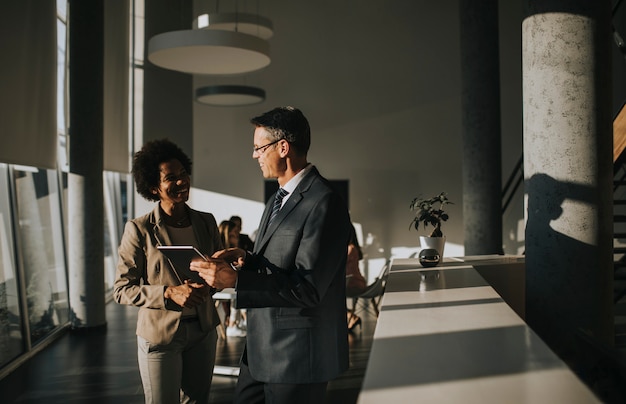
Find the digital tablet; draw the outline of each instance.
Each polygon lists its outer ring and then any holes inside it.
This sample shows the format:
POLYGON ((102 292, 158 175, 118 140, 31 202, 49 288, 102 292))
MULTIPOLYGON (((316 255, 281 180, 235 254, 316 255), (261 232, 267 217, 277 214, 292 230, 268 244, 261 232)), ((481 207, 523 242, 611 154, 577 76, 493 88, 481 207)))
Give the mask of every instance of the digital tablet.
POLYGON ((171 264, 181 281, 188 280, 192 282, 204 284, 206 283, 197 272, 189 270, 190 264, 192 260, 201 259, 207 261, 206 257, 197 249, 193 246, 187 245, 179 245, 175 246, 156 246, 160 251, 167 256, 171 264))

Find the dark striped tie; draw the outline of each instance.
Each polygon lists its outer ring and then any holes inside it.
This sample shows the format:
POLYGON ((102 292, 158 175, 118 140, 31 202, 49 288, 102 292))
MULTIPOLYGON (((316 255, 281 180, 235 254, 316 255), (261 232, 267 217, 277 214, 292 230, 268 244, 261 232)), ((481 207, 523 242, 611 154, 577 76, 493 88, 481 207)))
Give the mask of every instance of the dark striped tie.
POLYGON ((279 188, 275 196, 274 202, 272 207, 272 211, 268 223, 268 228, 277 215, 281 207, 283 198, 289 193, 282 188, 279 188))

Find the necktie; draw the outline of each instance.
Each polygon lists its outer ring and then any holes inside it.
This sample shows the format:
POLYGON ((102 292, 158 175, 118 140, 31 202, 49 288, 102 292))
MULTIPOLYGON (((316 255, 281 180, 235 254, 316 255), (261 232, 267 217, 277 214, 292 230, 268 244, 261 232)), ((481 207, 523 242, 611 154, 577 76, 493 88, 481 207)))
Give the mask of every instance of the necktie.
POLYGON ((282 188, 279 188, 278 192, 276 193, 269 221, 268 222, 268 228, 277 215, 282 205, 282 201, 284 197, 289 193, 282 188))

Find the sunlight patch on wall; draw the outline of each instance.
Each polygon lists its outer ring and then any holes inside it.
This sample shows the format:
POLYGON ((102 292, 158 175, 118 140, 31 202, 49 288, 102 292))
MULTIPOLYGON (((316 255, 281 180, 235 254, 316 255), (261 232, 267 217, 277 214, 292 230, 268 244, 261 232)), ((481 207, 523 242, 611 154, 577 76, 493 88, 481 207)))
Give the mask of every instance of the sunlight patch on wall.
POLYGON ((265 206, 262 202, 254 201, 246 199, 208 191, 196 188, 192 188, 190 192, 189 204, 193 209, 213 213, 218 224, 223 220, 227 220, 234 215, 242 217, 242 232, 251 236, 255 235, 258 226, 265 206))

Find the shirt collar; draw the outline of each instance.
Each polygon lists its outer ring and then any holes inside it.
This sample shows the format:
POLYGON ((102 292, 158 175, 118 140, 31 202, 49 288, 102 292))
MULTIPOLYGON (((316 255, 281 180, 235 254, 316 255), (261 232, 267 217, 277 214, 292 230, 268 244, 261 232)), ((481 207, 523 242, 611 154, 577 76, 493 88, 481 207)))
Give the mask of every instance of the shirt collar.
POLYGON ((283 199, 283 204, 291 195, 296 188, 307 173, 312 169, 313 165, 309 162, 305 167, 305 168, 300 171, 281 188, 290 193, 283 199))

